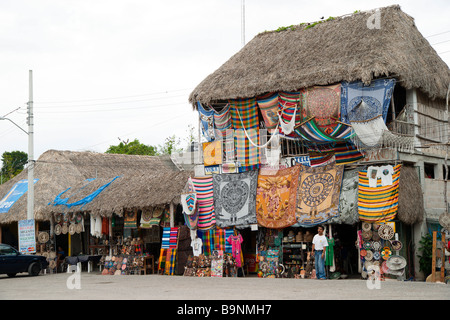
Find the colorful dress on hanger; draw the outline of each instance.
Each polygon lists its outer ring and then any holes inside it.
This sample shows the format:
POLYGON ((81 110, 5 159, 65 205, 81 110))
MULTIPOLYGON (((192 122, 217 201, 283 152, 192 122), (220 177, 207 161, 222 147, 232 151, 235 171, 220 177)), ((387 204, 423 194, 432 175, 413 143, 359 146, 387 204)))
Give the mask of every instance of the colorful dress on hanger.
POLYGON ((235 258, 237 268, 242 266, 242 256, 241 245, 243 241, 242 234, 237 234, 239 235, 233 235, 228 237, 227 240, 232 246, 232 254, 233 258, 235 258))

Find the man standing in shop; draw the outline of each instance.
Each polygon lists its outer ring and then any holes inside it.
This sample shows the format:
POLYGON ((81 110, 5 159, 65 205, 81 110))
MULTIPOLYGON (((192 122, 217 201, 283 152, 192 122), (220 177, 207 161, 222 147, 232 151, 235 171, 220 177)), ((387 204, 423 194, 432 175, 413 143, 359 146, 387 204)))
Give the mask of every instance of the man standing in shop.
POLYGON ((326 279, 325 268, 325 247, 329 245, 326 237, 324 234, 324 227, 320 225, 318 227, 318 233, 313 237, 312 244, 312 251, 314 252, 315 262, 316 275, 317 279, 324 280, 326 279))

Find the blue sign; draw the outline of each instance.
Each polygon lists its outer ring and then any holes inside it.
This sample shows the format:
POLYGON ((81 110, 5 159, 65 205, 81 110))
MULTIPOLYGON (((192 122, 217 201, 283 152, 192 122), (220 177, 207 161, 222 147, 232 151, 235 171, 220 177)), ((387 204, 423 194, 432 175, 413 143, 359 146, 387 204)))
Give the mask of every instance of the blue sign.
MULTIPOLYGON (((0 213, 7 213, 9 210, 13 205, 21 196, 27 192, 28 188, 28 181, 27 179, 23 179, 16 183, 2 200, 0 200, 0 213)), ((40 179, 34 179, 34 183, 35 183, 40 179)))

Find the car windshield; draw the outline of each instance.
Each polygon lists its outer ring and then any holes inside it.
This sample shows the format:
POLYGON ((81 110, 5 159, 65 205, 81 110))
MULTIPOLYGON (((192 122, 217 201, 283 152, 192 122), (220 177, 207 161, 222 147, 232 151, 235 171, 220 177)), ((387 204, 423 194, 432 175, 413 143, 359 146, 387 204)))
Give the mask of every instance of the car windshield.
POLYGON ((16 255, 17 253, 17 251, 13 248, 9 246, 3 245, 0 244, 0 255, 16 255))

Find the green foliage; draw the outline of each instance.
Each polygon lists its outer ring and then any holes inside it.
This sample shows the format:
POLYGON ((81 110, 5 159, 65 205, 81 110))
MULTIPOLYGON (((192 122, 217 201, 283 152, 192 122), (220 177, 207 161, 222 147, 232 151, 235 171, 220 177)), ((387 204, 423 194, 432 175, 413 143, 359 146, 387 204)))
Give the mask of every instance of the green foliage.
POLYGON ((171 136, 166 138, 164 144, 159 146, 160 152, 160 154, 169 155, 170 155, 174 152, 181 152, 182 150, 179 146, 181 142, 179 138, 178 138, 174 135, 171 136))
POLYGON ((157 149, 155 146, 147 145, 140 143, 138 139, 133 140, 135 141, 130 142, 126 141, 127 142, 121 141, 117 146, 110 146, 106 152, 110 154, 118 154, 139 155, 148 155, 153 156, 157 155, 157 149))
POLYGON ((421 240, 419 242, 420 246, 419 251, 423 254, 419 255, 418 254, 419 259, 420 271, 422 271, 426 278, 430 273, 431 275, 432 263, 432 244, 433 242, 432 237, 428 232, 426 235, 422 236, 421 240))
POLYGON ((28 156, 27 153, 20 151, 13 151, 11 152, 4 152, 2 155, 2 167, 0 171, 1 177, 0 181, 3 183, 11 179, 18 174, 23 170, 28 160, 28 156))

